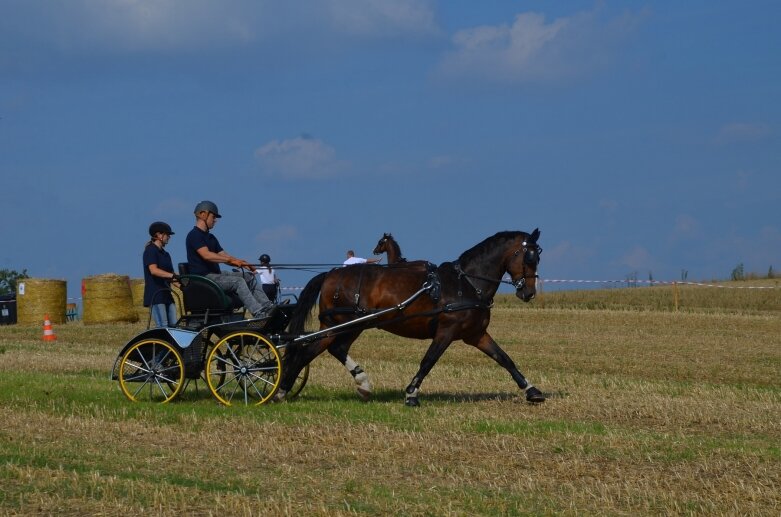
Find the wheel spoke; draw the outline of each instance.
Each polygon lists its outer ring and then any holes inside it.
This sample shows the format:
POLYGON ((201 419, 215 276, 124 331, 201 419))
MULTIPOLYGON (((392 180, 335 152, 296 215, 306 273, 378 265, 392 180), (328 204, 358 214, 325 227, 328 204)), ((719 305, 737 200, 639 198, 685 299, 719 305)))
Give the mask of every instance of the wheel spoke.
POLYGON ((128 399, 136 402, 141 398, 154 402, 166 403, 176 397, 182 389, 184 378, 184 368, 182 358, 175 345, 156 339, 141 340, 130 347, 120 360, 120 388, 128 399))
POLYGON ((207 356, 208 384, 213 394, 221 403, 228 405, 241 400, 245 404, 261 404, 267 401, 278 386, 281 375, 281 363, 273 344, 262 335, 252 331, 240 331, 223 337, 207 356))

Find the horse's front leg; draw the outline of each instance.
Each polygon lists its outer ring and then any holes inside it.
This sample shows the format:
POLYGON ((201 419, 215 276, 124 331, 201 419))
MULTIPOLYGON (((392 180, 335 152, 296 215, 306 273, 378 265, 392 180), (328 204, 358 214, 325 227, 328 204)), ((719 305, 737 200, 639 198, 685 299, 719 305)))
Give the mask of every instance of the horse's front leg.
POLYGON ((362 369, 360 365, 349 356, 348 351, 351 345, 357 337, 357 333, 355 336, 347 335, 340 336, 348 339, 339 339, 333 342, 328 348, 328 352, 342 364, 352 376, 356 386, 356 390, 360 398, 364 401, 368 401, 371 397, 373 387, 366 372, 362 369))
POLYGON ((420 405, 418 397, 420 386, 423 380, 433 367, 444 352, 452 342, 452 336, 448 335, 446 336, 436 336, 421 361, 419 369, 408 386, 405 391, 405 405, 412 407, 416 407, 420 405))
POLYGON ((513 379, 521 389, 525 392, 526 400, 532 403, 540 403, 545 401, 546 399, 542 392, 531 384, 527 380, 518 369, 510 357, 496 342, 487 332, 477 339, 463 340, 468 344, 474 346, 494 360, 508 371, 513 379))

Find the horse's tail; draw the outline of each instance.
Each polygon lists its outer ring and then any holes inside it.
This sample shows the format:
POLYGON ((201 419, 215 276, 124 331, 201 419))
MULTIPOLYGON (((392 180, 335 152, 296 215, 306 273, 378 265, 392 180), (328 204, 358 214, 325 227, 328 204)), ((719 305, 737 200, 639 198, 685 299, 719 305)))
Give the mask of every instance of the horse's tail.
POLYGON ((297 306, 291 317, 289 328, 290 333, 301 335, 306 333, 305 328, 306 324, 310 318, 311 312, 319 296, 323 284, 328 272, 324 272, 319 274, 310 280, 304 288, 298 299, 297 306))

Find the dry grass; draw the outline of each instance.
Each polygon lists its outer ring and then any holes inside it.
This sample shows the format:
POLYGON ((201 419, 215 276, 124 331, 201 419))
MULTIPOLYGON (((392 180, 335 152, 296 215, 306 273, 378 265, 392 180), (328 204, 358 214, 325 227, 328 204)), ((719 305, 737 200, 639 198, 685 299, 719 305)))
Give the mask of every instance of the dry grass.
POLYGON ((188 391, 180 402, 164 406, 128 403, 107 376, 120 345, 142 328, 136 325, 83 326, 73 323, 56 327, 58 342, 43 344, 38 327, 0 327, 0 514, 118 514, 155 512, 160 514, 463 515, 595 514, 778 515, 781 511, 781 321, 776 310, 627 310, 542 309, 500 299, 489 330, 532 381, 552 397, 542 406, 524 404, 508 375, 480 353, 460 343, 453 344, 423 384, 421 409, 404 408, 402 392, 417 368, 427 344, 375 331, 365 332, 351 353, 366 368, 375 386, 374 402, 358 403, 349 375, 329 356, 315 361, 309 383, 297 402, 245 409, 220 407, 204 392, 188 391))

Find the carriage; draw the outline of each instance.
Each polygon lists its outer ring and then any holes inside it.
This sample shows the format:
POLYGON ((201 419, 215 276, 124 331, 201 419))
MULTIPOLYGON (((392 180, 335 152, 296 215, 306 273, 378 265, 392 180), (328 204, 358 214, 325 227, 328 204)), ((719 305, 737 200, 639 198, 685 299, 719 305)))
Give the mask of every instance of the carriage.
MULTIPOLYGON (((243 307, 237 297, 228 295, 214 281, 202 276, 187 274, 185 263, 180 265, 180 293, 174 292, 182 308, 182 315, 173 328, 148 328, 128 341, 120 351, 112 369, 112 380, 118 381, 121 391, 131 401, 148 401, 166 403, 176 398, 192 384, 198 389, 199 381, 205 383, 212 395, 223 404, 263 404, 273 397, 279 386, 285 349, 289 341, 284 331, 296 306, 295 302, 276 306, 269 316, 258 319, 245 319, 243 307)), ((307 382, 309 369, 305 368, 300 372, 288 397, 295 397, 307 382)))
MULTIPOLYGON (((487 331, 494 295, 501 283, 512 285, 518 298, 527 303, 535 297, 538 260, 542 250, 537 243, 540 233, 537 228, 531 233, 515 231, 498 233, 462 253, 457 260, 435 266, 427 261, 404 261, 396 244, 399 260, 386 266, 366 264, 335 268, 309 280, 296 303, 277 305, 268 317, 244 320, 243 311, 210 279, 179 270, 184 314, 173 328, 148 329, 130 340, 120 351, 111 376, 118 381, 122 392, 131 400, 167 402, 177 397, 193 381, 204 380, 212 394, 223 404, 262 404, 272 399, 294 399, 307 383, 310 362, 326 350, 352 374, 360 397, 368 399, 372 388, 365 371, 348 354, 351 345, 366 328, 377 328, 409 338, 433 339, 405 393, 405 405, 417 407, 420 384, 453 340, 460 340, 484 353, 505 369, 531 404, 545 401, 545 395, 528 381, 487 331), (319 331, 307 331, 304 326, 319 299, 319 331)), ((385 234, 374 253, 381 251, 383 240, 389 246, 392 236, 385 234)))

